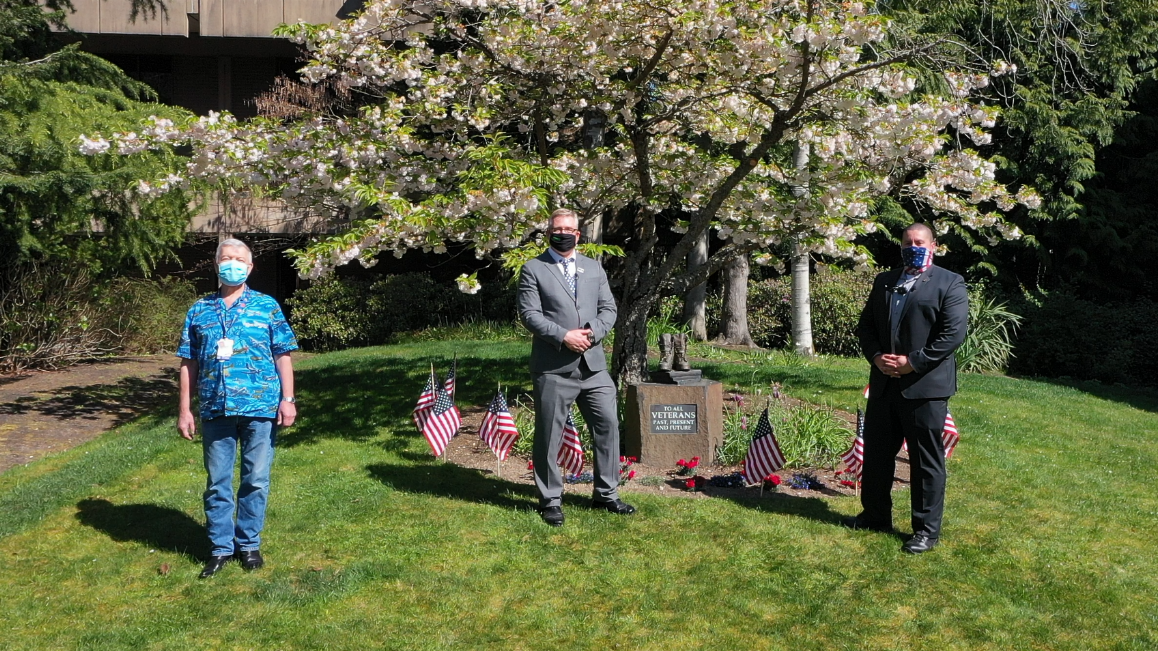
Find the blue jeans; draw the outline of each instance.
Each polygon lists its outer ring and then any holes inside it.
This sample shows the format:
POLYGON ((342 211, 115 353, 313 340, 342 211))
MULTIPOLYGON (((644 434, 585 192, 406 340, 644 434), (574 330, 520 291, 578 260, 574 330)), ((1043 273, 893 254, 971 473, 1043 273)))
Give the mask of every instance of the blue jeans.
POLYGON ((276 433, 275 419, 234 416, 224 416, 202 422, 204 462, 208 477, 203 498, 212 555, 231 555, 238 551, 256 551, 260 545, 260 534, 263 527, 270 483, 270 470, 273 458, 276 433), (236 524, 234 520, 235 507, 232 480, 239 442, 242 452, 240 485, 237 495, 236 524))

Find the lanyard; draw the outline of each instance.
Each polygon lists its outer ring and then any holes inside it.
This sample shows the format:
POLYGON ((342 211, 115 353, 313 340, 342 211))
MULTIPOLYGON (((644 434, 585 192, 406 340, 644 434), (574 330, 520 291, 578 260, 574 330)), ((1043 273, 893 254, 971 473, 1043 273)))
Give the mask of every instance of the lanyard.
POLYGON ((228 338, 229 334, 239 315, 245 308, 248 298, 248 289, 247 287, 242 290, 242 294, 234 304, 232 309, 226 308, 224 301, 220 296, 215 300, 213 304, 223 330, 222 334, 222 338, 228 338), (232 312, 232 316, 227 322, 227 315, 232 312))

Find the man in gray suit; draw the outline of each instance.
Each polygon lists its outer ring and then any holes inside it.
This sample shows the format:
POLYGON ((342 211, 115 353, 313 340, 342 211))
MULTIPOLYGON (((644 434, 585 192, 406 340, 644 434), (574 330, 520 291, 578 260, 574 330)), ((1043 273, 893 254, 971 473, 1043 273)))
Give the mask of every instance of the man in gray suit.
POLYGON ((614 326, 617 312, 605 272, 598 262, 575 251, 580 236, 577 214, 567 208, 553 211, 548 226, 550 249, 525 264, 521 270, 518 287, 518 306, 521 319, 533 336, 530 362, 536 417, 533 456, 535 482, 540 498, 540 515, 550 526, 561 526, 565 520, 561 506, 563 482, 557 461, 563 430, 572 405, 576 402, 594 437, 594 490, 592 506, 625 516, 635 512, 635 508, 619 499, 617 490, 619 475, 619 440, 616 387, 609 374, 601 341, 614 326))

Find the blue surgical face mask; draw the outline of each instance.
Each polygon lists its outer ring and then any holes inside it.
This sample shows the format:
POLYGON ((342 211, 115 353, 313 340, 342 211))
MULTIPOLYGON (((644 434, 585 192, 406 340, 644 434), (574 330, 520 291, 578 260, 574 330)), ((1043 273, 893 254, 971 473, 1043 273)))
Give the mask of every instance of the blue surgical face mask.
POLYGON ((910 268, 923 268, 931 264, 932 258, 932 254, 931 250, 925 247, 912 246, 901 248, 902 261, 905 267, 910 268))
POLYGON ((218 276, 222 283, 227 286, 236 286, 244 283, 249 273, 249 265, 243 262, 236 260, 228 260, 218 264, 218 276))

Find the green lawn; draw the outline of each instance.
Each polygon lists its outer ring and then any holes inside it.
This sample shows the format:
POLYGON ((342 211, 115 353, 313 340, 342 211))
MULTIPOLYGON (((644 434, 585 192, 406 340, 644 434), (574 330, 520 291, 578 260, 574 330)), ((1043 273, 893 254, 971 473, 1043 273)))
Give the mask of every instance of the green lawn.
MULTIPOLYGON (((168 418, 144 419, 71 451, 0 475, 0 625, 5 649, 83 648, 88 649, 485 648, 542 649, 1158 649, 1158 556, 1155 542, 1158 393, 967 375, 952 408, 964 438, 950 466, 945 537, 937 551, 920 557, 903 556, 897 537, 843 530, 836 521, 859 510, 853 498, 781 498, 756 502, 630 496, 640 513, 628 519, 582 509, 583 495, 567 498, 567 526, 552 530, 538 520, 529 488, 433 461, 408 416, 432 360, 444 371, 454 351, 459 353, 460 403, 484 404, 498 381, 527 388, 526 342, 417 343, 315 356, 299 363, 300 423, 280 438, 265 539, 266 570, 246 575, 234 564, 209 582, 196 579, 206 547, 199 496, 204 482, 199 445, 178 439, 168 418)), ((782 355, 716 354, 706 374, 746 388, 781 381, 792 396, 848 408, 856 404, 867 369, 857 360, 823 359, 808 365, 782 355)), ((896 523, 907 530, 907 494, 897 495, 896 523)))

